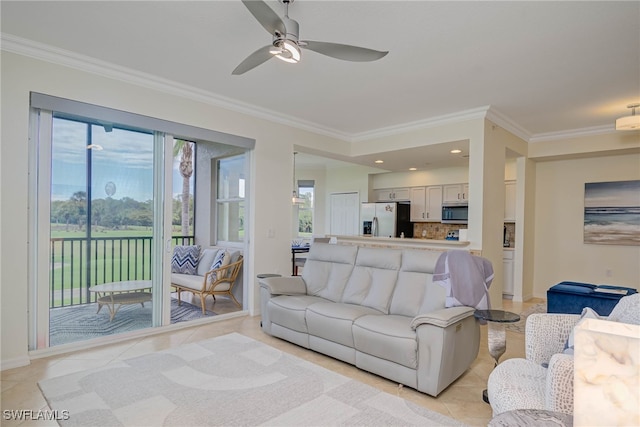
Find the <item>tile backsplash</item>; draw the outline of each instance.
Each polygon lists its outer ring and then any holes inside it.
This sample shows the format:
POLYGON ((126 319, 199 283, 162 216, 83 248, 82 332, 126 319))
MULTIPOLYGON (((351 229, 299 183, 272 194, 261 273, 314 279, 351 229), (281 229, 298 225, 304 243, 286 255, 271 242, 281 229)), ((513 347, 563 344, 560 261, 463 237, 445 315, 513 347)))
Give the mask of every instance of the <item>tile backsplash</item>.
POLYGON ((414 223, 414 238, 421 238, 441 240, 445 239, 449 231, 458 230, 461 228, 466 228, 466 225, 454 224, 430 223, 424 222, 426 223, 414 223), (426 233, 426 237, 422 235, 423 231, 427 232, 426 233))
MULTIPOLYGON (((423 222, 419 223, 414 223, 414 238, 421 238, 441 240, 445 239, 449 231, 458 230, 462 228, 467 228, 467 225, 455 224, 431 223, 423 222), (422 235, 423 231, 427 232, 425 236, 422 235)), ((509 237, 510 247, 515 247, 515 223, 505 223, 509 237)))

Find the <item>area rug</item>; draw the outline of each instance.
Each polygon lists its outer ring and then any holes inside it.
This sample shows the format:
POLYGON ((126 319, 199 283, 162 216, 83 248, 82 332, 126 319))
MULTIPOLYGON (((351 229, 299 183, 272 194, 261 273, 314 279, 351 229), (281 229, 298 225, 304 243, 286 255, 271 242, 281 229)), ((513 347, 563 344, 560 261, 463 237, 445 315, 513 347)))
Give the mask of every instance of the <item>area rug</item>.
MULTIPOLYGON (((50 346, 54 346, 68 343, 151 327, 152 308, 150 303, 145 303, 144 308, 139 304, 124 305, 119 310, 112 321, 109 321, 109 309, 105 305, 97 314, 97 305, 93 303, 52 309, 50 311, 50 346)), ((214 312, 208 311, 203 317, 201 308, 185 302, 178 306, 178 300, 171 298, 171 324, 207 317, 216 316, 214 312)))
POLYGON ((526 320, 529 315, 535 313, 546 313, 546 302, 542 303, 539 303, 532 306, 527 309, 520 314, 520 321, 513 323, 506 323, 506 330, 514 332, 523 333, 525 332, 526 320))
POLYGON ((287 426, 376 425, 465 426, 460 422, 304 360, 237 333, 222 336, 122 361, 115 361, 104 367, 41 381, 39 385, 51 409, 69 417, 58 421, 63 426, 287 426))

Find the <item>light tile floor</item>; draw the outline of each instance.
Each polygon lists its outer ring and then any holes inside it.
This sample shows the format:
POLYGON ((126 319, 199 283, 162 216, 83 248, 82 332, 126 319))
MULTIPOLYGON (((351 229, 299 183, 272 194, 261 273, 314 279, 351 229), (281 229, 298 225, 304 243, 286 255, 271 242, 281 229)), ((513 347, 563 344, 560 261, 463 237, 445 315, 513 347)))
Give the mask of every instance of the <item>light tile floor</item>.
MULTIPOLYGON (((486 426, 492 415, 490 406, 482 401, 481 395, 494 363, 487 349, 486 326, 481 326, 481 346, 479 354, 470 369, 436 398, 427 395, 407 387, 399 387, 396 383, 358 369, 347 364, 267 335, 260 330, 260 318, 245 316, 146 337, 134 339, 70 353, 33 360, 29 366, 2 371, 0 403, 2 411, 23 409, 42 410, 49 409, 37 385, 39 380, 103 366, 117 360, 125 359, 233 332, 237 332, 253 338, 339 373, 358 380, 473 426, 486 426)), ((500 360, 524 356, 524 334, 507 331, 507 351, 500 360)), ((535 299, 522 303, 503 300, 503 309, 518 313, 544 300, 535 299)), ((1 426, 41 426, 58 425, 53 421, 20 422, 2 418, 1 426)), ((225 311, 218 306, 224 303, 220 297, 216 306, 217 312, 225 311)))

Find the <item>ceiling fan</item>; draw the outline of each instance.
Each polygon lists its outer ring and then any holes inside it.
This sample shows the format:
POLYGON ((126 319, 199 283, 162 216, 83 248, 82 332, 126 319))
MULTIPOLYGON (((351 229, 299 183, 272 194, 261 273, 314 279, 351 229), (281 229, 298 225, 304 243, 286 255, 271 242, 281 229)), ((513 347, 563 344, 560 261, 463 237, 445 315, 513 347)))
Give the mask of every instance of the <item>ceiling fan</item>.
POLYGON ((279 0, 284 6, 284 17, 279 17, 263 0, 242 0, 242 2, 263 27, 273 36, 273 43, 257 50, 250 55, 233 70, 232 75, 240 75, 260 65, 275 56, 284 61, 296 64, 301 58, 301 48, 314 51, 321 54, 346 61, 364 62, 377 60, 385 56, 388 52, 369 49, 350 45, 316 41, 308 41, 299 40, 299 23, 288 17, 288 6, 295 0, 279 0))

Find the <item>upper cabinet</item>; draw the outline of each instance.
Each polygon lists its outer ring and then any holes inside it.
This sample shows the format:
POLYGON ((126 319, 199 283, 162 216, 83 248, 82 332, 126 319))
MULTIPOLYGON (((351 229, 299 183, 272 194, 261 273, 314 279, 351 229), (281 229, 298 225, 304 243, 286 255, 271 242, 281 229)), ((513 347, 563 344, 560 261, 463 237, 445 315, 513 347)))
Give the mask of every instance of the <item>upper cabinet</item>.
POLYGON ((425 221, 426 211, 426 187, 415 187, 410 189, 410 204, 410 221, 415 222, 425 221))
POLYGON ((374 201, 377 202, 400 201, 410 201, 410 188, 396 188, 394 189, 382 189, 374 190, 374 201))
POLYGON ((468 202, 469 190, 469 184, 449 184, 443 186, 443 203, 460 202, 468 202))
POLYGON ((506 181, 505 184, 505 197, 504 218, 504 222, 515 222, 516 212, 516 181, 506 181))
POLYGON ((413 222, 440 222, 442 215, 442 186, 429 186, 425 187, 415 187, 410 189, 411 193, 411 216, 410 220, 413 222))

